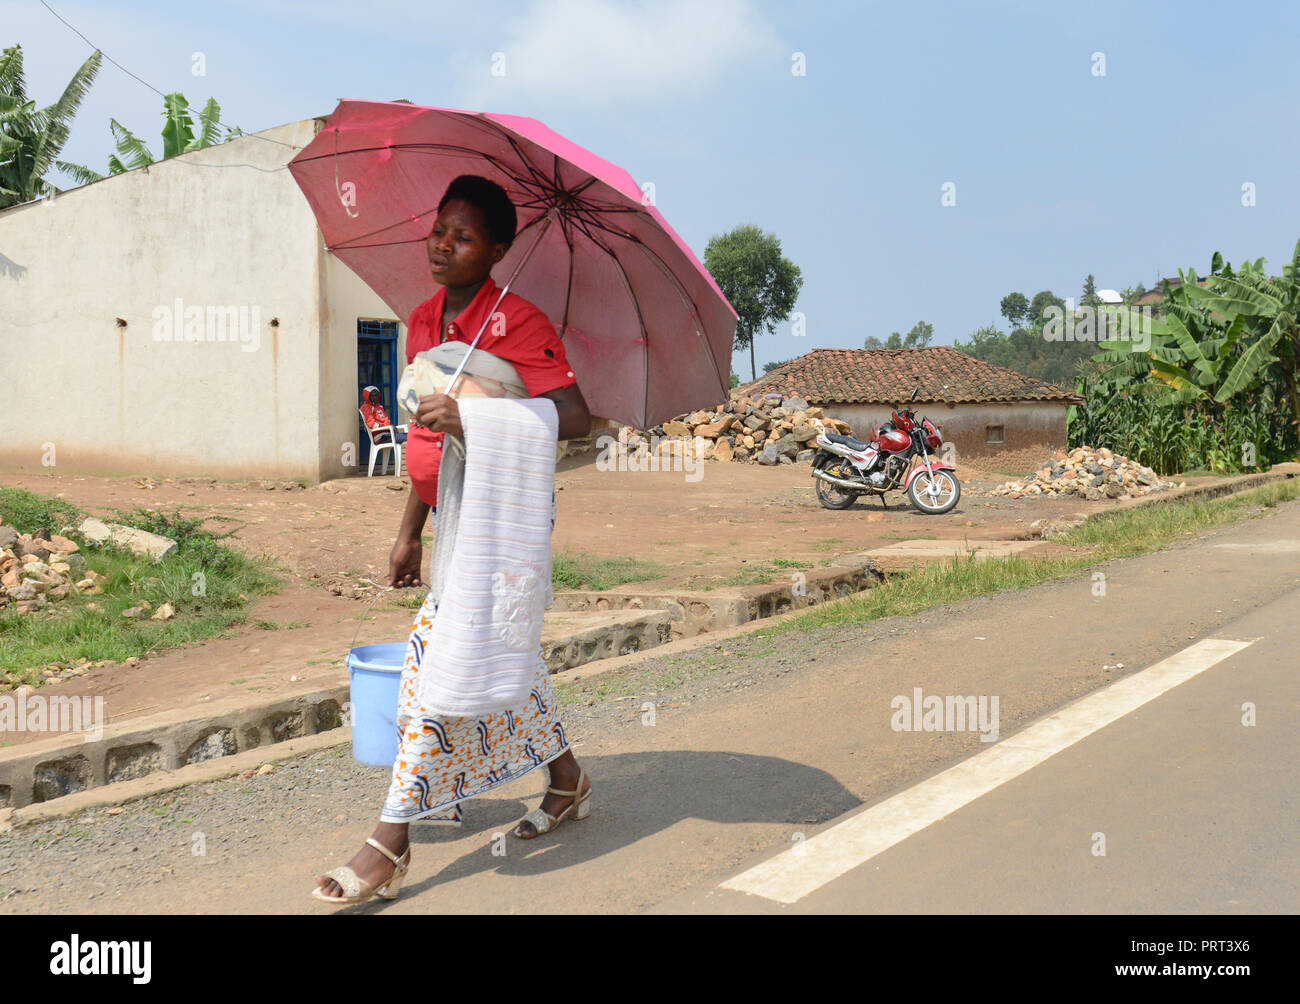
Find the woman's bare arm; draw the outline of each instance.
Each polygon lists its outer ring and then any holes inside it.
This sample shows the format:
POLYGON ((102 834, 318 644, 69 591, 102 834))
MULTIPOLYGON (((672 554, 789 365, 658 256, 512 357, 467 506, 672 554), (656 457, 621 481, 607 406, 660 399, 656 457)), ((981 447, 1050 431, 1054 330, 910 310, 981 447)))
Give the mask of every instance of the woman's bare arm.
POLYGON ((591 414, 580 390, 576 384, 571 386, 551 391, 540 395, 554 402, 557 409, 559 422, 558 439, 563 440, 585 437, 591 432, 591 414))

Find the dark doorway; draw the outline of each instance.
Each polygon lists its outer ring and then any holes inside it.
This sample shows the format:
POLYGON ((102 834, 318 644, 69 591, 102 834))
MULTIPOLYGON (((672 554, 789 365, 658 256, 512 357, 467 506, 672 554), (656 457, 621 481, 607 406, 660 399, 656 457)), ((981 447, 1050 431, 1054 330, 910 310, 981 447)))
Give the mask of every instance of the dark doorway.
MULTIPOLYGON (((397 354, 398 322, 359 319, 357 323, 357 386, 353 408, 358 409, 362 401, 361 392, 367 386, 373 385, 379 389, 383 406, 393 423, 399 423, 395 400, 397 377, 397 354)), ((368 468, 371 440, 358 411, 359 442, 360 446, 358 461, 360 470, 368 468)))

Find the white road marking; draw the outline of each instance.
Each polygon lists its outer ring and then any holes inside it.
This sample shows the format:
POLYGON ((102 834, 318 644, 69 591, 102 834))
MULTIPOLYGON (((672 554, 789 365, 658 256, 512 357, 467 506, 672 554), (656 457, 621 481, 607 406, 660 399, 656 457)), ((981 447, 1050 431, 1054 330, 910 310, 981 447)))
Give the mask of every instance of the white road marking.
POLYGON ((1252 644, 1248 641, 1205 639, 1139 672, 1084 697, 971 758, 868 809, 722 883, 722 887, 785 903, 794 903, 828 883, 1099 730, 1252 644))
POLYGON ((1259 551, 1267 553, 1295 553, 1300 552, 1300 540, 1292 539, 1276 539, 1270 541, 1248 542, 1232 542, 1215 544, 1214 547, 1222 549, 1253 551, 1259 551))

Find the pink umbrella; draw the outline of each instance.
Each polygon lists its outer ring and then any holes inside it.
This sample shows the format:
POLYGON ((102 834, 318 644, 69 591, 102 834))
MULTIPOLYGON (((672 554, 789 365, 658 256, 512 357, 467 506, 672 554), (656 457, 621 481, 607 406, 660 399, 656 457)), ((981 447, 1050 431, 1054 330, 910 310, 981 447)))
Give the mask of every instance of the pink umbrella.
POLYGON ((728 397, 731 352, 737 316, 715 282, 626 171, 594 155, 530 118, 417 106, 405 103, 343 100, 314 140, 287 165, 315 212, 328 249, 351 268, 404 320, 418 304, 436 294, 424 245, 447 184, 459 174, 482 174, 508 191, 519 213, 519 237, 496 270, 497 282, 535 303, 555 324, 592 413, 644 429, 679 414, 717 404, 728 397))

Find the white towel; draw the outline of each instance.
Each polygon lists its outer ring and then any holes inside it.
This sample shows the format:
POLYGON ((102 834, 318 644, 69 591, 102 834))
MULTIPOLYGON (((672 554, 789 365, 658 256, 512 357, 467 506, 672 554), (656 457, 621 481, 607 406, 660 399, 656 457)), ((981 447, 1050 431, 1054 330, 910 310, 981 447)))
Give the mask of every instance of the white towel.
POLYGON ((438 503, 439 529, 435 539, 431 587, 438 608, 416 680, 417 700, 430 711, 450 717, 477 715, 519 706, 528 698, 539 663, 543 611, 552 603, 550 543, 558 417, 554 403, 547 399, 467 398, 458 401, 466 448, 465 458, 445 448, 439 470, 438 503))

